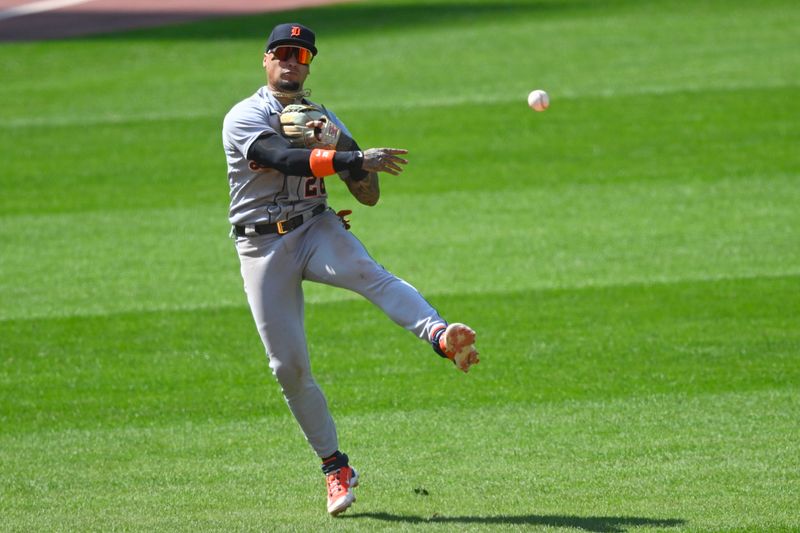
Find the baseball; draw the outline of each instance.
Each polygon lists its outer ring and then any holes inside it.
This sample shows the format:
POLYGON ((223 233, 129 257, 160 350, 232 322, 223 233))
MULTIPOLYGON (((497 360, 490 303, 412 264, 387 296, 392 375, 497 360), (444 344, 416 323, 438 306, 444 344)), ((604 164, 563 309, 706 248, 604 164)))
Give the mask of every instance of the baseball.
POLYGON ((547 93, 543 90, 533 90, 528 96, 528 104, 534 111, 541 112, 545 110, 549 107, 549 97, 547 93))

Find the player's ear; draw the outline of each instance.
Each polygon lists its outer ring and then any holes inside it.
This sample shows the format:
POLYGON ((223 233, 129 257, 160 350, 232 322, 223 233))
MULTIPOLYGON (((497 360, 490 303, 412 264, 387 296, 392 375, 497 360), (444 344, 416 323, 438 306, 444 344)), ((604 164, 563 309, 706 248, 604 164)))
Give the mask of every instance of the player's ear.
POLYGON ((265 52, 262 61, 262 66, 266 68, 268 64, 270 59, 268 54, 269 53, 265 52))

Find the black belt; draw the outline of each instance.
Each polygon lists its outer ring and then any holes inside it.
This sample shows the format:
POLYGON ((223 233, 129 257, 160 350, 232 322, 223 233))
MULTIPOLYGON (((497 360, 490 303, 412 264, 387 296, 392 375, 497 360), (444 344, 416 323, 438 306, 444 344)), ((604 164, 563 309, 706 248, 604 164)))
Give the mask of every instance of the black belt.
MULTIPOLYGON (((276 234, 283 235, 299 227, 306 221, 303 215, 298 215, 287 220, 274 223, 261 224, 241 226, 237 225, 233 226, 234 234, 238 236, 276 234)), ((313 209, 308 219, 323 213, 326 209, 325 204, 320 204, 313 209)))

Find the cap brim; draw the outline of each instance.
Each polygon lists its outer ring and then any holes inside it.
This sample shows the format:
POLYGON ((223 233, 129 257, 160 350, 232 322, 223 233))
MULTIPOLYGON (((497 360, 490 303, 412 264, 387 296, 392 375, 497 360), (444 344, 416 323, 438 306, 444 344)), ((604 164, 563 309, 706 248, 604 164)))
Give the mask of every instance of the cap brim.
POLYGON ((306 41, 301 40, 296 38, 290 39, 280 39, 270 43, 269 42, 268 49, 273 49, 278 46, 284 45, 289 46, 298 46, 309 49, 315 57, 317 54, 317 48, 312 44, 306 41))

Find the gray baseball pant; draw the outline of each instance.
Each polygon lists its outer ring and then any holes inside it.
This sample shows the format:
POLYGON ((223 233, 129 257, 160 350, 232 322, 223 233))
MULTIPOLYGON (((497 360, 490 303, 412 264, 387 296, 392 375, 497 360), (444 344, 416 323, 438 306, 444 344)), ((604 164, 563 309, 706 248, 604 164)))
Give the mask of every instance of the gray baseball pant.
POLYGON ((246 294, 259 333, 269 358, 269 365, 280 385, 287 403, 312 448, 321 457, 327 457, 338 450, 337 432, 323 393, 311 374, 309 357, 304 328, 304 302, 301 281, 308 280, 351 290, 363 296, 377 306, 397 324, 412 332, 421 339, 428 341, 434 328, 446 323, 414 287, 387 271, 372 259, 360 241, 345 229, 337 215, 328 210, 281 237, 275 234, 250 237, 237 237, 236 242, 246 294))

